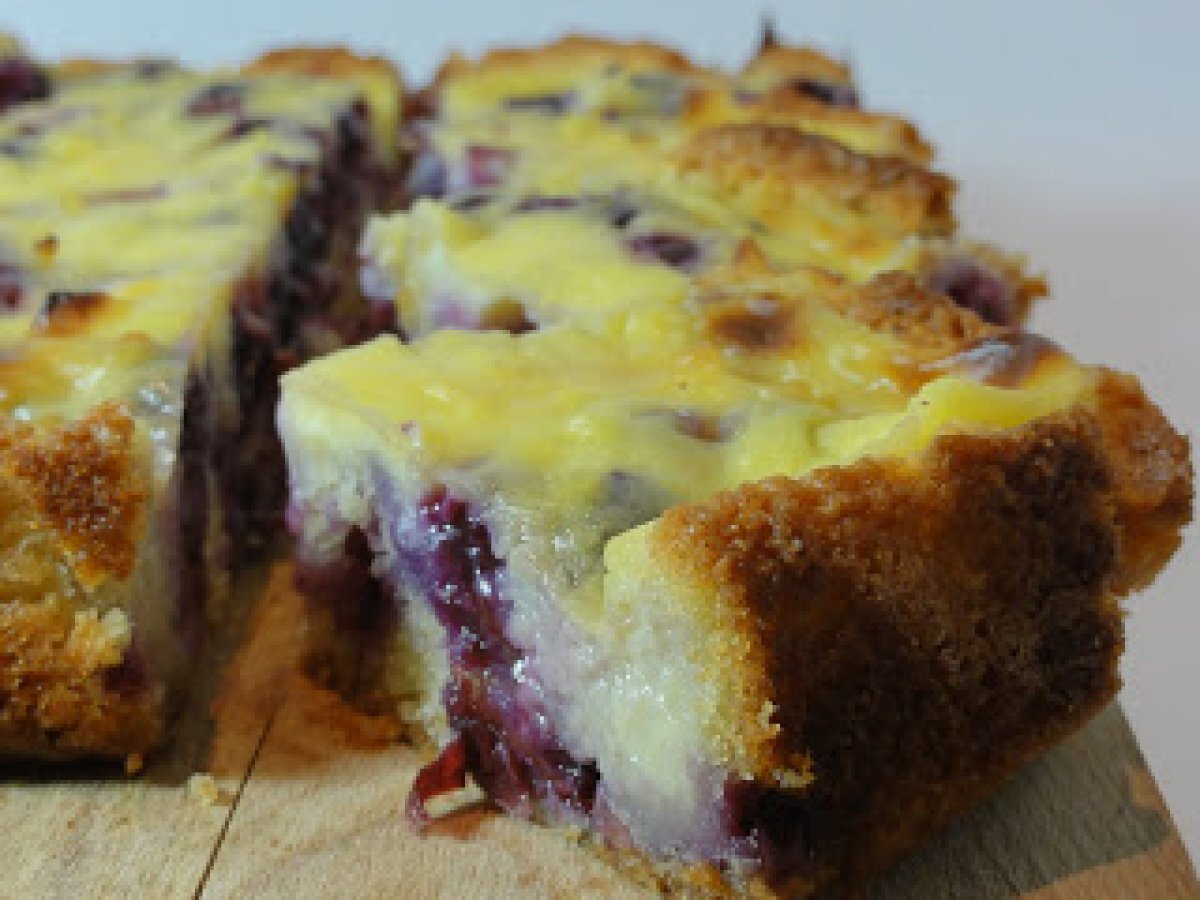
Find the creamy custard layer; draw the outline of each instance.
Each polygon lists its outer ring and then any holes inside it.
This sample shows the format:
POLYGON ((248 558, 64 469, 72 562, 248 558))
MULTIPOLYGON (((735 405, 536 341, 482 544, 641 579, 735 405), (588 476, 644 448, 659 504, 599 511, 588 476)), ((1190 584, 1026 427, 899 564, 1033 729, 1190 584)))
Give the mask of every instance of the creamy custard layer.
POLYGON ((0 312, 0 343, 12 343, 30 335, 87 333, 100 338, 135 332, 169 347, 209 332, 215 341, 226 324, 221 315, 236 281, 264 264, 305 173, 315 171, 335 120, 362 91, 357 83, 285 75, 202 74, 150 65, 122 67, 64 81, 51 101, 18 107, 0 120, 0 142, 10 149, 0 156, 0 260, 20 278, 20 297, 0 312), (78 316, 56 316, 45 300, 54 291, 103 294, 103 299, 79 304, 78 316))

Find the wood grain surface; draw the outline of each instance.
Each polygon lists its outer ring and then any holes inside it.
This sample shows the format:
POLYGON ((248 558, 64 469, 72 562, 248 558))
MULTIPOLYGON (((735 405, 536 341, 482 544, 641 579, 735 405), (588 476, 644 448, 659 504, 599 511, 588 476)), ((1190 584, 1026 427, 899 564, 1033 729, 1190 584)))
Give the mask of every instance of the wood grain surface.
MULTIPOLYGON (((408 787, 424 754, 400 740, 394 722, 356 711, 303 676, 299 665, 305 643, 303 605, 288 588, 290 573, 278 567, 238 650, 218 683, 200 686, 198 697, 212 692, 211 715, 185 715, 175 744, 134 780, 108 768, 37 769, 16 765, 0 770, 0 823, 8 848, 0 897, 393 897, 436 898, 646 897, 651 894, 583 847, 572 835, 509 819, 478 802, 441 819, 420 837, 412 832, 402 815, 408 787), (198 771, 215 776, 213 781, 190 779, 198 771)), ((1115 704, 1074 737, 1019 774, 999 794, 881 879, 870 893, 877 900, 917 898, 1200 898, 1194 871, 1122 714, 1115 704)))

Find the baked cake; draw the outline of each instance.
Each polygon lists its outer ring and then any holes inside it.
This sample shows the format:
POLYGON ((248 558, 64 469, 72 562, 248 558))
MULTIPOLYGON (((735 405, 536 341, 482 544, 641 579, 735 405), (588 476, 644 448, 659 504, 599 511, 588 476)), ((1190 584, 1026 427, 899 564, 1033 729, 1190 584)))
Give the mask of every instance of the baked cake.
POLYGON ((394 198, 399 87, 391 65, 333 49, 270 53, 240 71, 196 73, 157 59, 121 64, 81 60, 41 69, 8 43, 0 48, 0 601, 0 754, 44 757, 139 754, 160 741, 171 695, 187 674, 216 606, 221 581, 278 528, 285 474, 273 420, 279 370, 308 357, 392 326, 392 310, 368 306, 357 289, 352 265, 365 214, 394 198))
MULTIPOLYGON (((684 273, 728 261, 745 240, 773 264, 816 266, 861 282, 885 271, 904 271, 999 324, 1016 324, 1043 289, 1041 280, 1023 273, 1020 259, 955 236, 952 180, 927 168, 931 150, 912 125, 897 118, 862 110, 845 67, 814 53, 770 44, 735 77, 694 66, 677 54, 651 45, 619 46, 583 38, 569 38, 536 52, 500 51, 476 63, 454 57, 442 67, 432 88, 410 104, 406 138, 414 160, 406 182, 408 200, 442 199, 442 204, 415 202, 409 213, 373 222, 365 243, 365 290, 381 300, 398 296, 402 326, 414 338, 437 326, 486 327, 519 313, 537 326, 560 320, 565 302, 606 316, 616 304, 635 302, 607 277, 567 279, 559 296, 540 292, 530 273, 548 265, 581 271, 571 254, 602 253, 615 229, 629 249, 684 273), (551 216, 516 216, 509 213, 571 209, 586 210, 565 233, 551 216), (465 244, 474 243, 472 264, 456 264, 465 244)), ((661 292, 661 285, 627 286, 661 292)))
POLYGON ((406 342, 387 335, 287 373, 278 418, 288 460, 300 584, 347 636, 334 655, 429 734, 438 750, 414 784, 408 812, 418 824, 432 815, 429 801, 473 781, 508 813, 583 830, 625 864, 683 889, 808 894, 853 889, 1098 711, 1119 687, 1123 595, 1146 584, 1174 551, 1192 506, 1188 446, 1129 376, 1082 364, 1022 325, 1041 284, 1013 257, 956 235, 950 179, 928 169, 929 145, 902 119, 865 111, 844 67, 814 52, 770 44, 738 74, 719 74, 656 46, 570 38, 544 48, 453 59, 410 105, 408 211, 372 221, 363 246, 365 290, 379 301, 394 300, 406 342))

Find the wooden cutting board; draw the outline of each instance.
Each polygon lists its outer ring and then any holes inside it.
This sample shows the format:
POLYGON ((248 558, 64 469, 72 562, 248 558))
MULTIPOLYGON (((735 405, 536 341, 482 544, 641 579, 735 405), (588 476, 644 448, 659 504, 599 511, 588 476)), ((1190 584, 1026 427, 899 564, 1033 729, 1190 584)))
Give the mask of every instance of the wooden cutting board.
MULTIPOLYGON (((287 588, 289 574, 281 566, 270 581, 243 643, 218 684, 199 687, 214 692, 213 715, 185 716, 179 740, 136 779, 106 769, 0 769, 0 823, 6 846, 1 897, 389 897, 438 898, 645 897, 648 893, 564 835, 509 819, 479 804, 440 820, 422 837, 411 832, 403 816, 406 794, 422 753, 399 740, 393 723, 359 713, 307 680, 297 668, 303 645, 303 605, 287 588)), ((1079 734, 1018 775, 999 795, 883 878, 872 891, 873 898, 1200 898, 1200 885, 1122 714, 1115 704, 1079 734)))

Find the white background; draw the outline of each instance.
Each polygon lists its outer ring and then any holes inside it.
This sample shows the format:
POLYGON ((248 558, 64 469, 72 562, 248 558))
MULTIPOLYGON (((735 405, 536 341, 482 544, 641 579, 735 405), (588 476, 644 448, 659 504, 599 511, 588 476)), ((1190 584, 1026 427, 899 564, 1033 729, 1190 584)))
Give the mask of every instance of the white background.
MULTIPOLYGON (((1194 439, 1200 422, 1200 55, 1200 2, 1155 0, 1121 4, 1019 0, 984 5, 973 2, 844 2, 774 3, 773 13, 784 38, 815 42, 853 62, 868 105, 909 114, 940 149, 940 166, 961 180, 959 207, 966 231, 1027 251, 1034 266, 1049 273, 1052 295, 1036 314, 1035 325, 1089 361, 1102 361, 1135 371, 1180 427, 1194 439)), ((204 64, 242 59, 268 46, 292 42, 345 42, 397 58, 411 81, 424 81, 440 56, 452 47, 475 51, 493 43, 535 43, 571 28, 652 37, 674 43, 701 60, 734 65, 756 44, 760 10, 749 5, 680 0, 607 0, 603 4, 450 2, 371 3, 366 0, 294 0, 255 4, 194 0, 186 5, 115 0, 100 3, 0 0, 0 27, 17 31, 38 54, 169 54, 204 64)), ((1195 598, 1200 582, 1197 535, 1191 532, 1170 568, 1146 594, 1132 599, 1122 701, 1194 859, 1200 858, 1200 607, 1195 598)))

